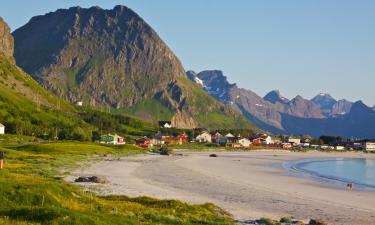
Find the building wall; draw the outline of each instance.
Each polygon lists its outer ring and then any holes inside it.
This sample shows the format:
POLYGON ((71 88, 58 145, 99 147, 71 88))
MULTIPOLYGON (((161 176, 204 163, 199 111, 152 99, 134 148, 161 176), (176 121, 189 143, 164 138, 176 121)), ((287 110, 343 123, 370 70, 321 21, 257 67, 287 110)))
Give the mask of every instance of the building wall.
POLYGON ((0 127, 0 134, 5 134, 5 127, 0 127))
POLYGON ((375 151, 375 142, 366 142, 365 145, 365 150, 368 151, 375 151))

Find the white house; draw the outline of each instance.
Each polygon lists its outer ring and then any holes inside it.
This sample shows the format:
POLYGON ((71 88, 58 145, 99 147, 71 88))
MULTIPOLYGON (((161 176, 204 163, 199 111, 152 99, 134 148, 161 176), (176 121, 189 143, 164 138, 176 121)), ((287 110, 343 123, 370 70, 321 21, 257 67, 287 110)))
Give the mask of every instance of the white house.
POLYGON ((78 106, 83 106, 83 102, 81 101, 77 101, 76 104, 78 106))
POLYGON ((366 142, 362 145, 364 145, 364 150, 369 151, 375 151, 375 142, 367 142, 369 141, 366 142))
POLYGON ((271 136, 267 135, 264 139, 263 143, 267 145, 273 144, 273 141, 271 136))
POLYGON ((201 143, 210 142, 211 142, 211 135, 206 131, 203 132, 199 135, 196 137, 196 140, 201 143))
POLYGON ((288 140, 288 142, 295 146, 300 145, 301 141, 301 140, 302 139, 298 138, 289 137, 288 140))
POLYGON ((0 123, 0 134, 5 134, 5 126, 4 125, 0 123))
POLYGON ((239 140, 238 139, 238 143, 243 147, 249 147, 250 146, 252 142, 248 139, 247 138, 243 138, 239 140))

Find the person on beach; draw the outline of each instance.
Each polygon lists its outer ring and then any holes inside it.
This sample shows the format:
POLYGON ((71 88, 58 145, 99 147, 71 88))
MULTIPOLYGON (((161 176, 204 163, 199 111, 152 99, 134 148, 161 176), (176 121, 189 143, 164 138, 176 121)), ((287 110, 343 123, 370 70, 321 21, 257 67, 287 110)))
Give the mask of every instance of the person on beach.
POLYGON ((3 165, 4 163, 3 164, 4 154, 1 150, 0 153, 0 169, 3 169, 3 165))
POLYGON ((353 184, 352 183, 348 183, 347 185, 347 189, 350 190, 352 190, 353 186, 353 184))

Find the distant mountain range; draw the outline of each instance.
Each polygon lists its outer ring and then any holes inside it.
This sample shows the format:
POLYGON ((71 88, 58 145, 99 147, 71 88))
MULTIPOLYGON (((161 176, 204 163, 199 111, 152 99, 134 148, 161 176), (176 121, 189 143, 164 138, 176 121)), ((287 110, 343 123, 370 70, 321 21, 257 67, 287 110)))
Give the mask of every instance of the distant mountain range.
POLYGON ((319 94, 310 100, 304 98, 299 95, 290 100, 282 96, 279 91, 275 90, 268 93, 262 98, 250 90, 240 88, 235 84, 230 84, 220 70, 209 70, 198 73, 191 71, 187 72, 189 78, 196 83, 209 94, 223 103, 239 110, 250 121, 260 128, 274 133, 285 134, 307 134, 316 137, 323 135, 330 135, 361 138, 371 138, 375 137, 375 111, 360 101, 353 103, 344 99, 340 100, 336 100, 328 94, 319 94))
POLYGON ((13 32, 15 43, 15 56, 17 64, 27 72, 44 87, 63 99, 72 102, 82 101, 84 105, 100 108, 109 107, 119 113, 131 114, 141 118, 155 123, 159 120, 171 120, 174 127, 183 128, 247 128, 256 129, 241 114, 232 108, 221 103, 203 91, 187 78, 185 71, 180 61, 152 28, 138 15, 130 9, 124 6, 117 6, 110 10, 93 7, 87 9, 78 7, 62 9, 40 16, 33 17, 28 23, 13 32))

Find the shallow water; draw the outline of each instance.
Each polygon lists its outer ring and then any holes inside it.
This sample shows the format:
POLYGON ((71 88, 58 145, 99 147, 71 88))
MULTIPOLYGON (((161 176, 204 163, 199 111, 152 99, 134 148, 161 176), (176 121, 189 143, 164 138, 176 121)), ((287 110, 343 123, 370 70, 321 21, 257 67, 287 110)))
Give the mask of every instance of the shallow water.
POLYGON ((371 159, 365 159, 361 158, 357 159, 347 158, 336 158, 332 159, 310 159, 297 162, 294 163, 293 168, 316 176, 337 181, 357 184, 367 188, 375 189, 375 160, 371 159))

